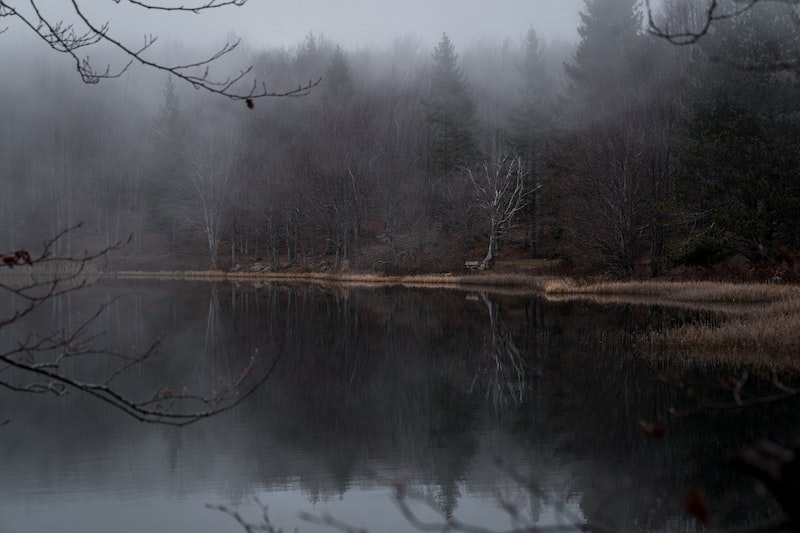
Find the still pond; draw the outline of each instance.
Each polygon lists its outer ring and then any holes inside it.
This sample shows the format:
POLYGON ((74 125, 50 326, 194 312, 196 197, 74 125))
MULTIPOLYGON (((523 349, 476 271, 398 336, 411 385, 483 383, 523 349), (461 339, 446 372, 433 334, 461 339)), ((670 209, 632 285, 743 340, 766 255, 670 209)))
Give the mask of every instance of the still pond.
POLYGON ((184 427, 142 423, 101 402, 76 392, 63 397, 0 390, 0 532, 244 532, 233 513, 249 523, 263 523, 264 510, 271 524, 286 531, 335 531, 325 520, 378 532, 415 531, 415 520, 431 525, 451 519, 496 531, 535 526, 574 530, 586 521, 605 531, 694 531, 702 528, 685 510, 687 493, 699 491, 714 526, 748 526, 768 517, 777 510, 768 497, 729 465, 731 455, 762 438, 790 444, 798 431, 797 404, 789 402, 746 409, 701 410, 670 423, 669 409, 692 409, 691 400, 676 383, 690 383, 697 391, 742 372, 742 368, 694 368, 680 365, 636 341, 645 333, 704 318, 686 311, 642 306, 603 306, 587 303, 550 303, 538 297, 450 290, 375 289, 268 284, 104 280, 89 288, 51 301, 35 315, 0 332, 4 350, 32 331, 47 333, 75 328, 101 306, 105 309, 91 325, 92 344, 109 352, 135 354, 160 341, 154 360, 127 370, 119 385, 128 394, 150 394, 164 388, 215 391, 236 380, 254 360, 254 372, 274 367, 266 382, 234 409, 184 427))

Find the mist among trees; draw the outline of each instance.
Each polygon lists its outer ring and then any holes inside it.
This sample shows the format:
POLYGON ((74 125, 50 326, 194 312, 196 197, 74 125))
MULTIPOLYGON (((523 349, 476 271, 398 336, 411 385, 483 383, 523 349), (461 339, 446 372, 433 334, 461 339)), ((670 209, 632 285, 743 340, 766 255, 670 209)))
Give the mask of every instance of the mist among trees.
MULTIPOLYGON (((252 64, 254 74, 274 87, 306 87, 322 76, 322 82, 300 98, 257 99, 252 106, 196 90, 173 75, 133 66, 120 78, 87 87, 47 48, 3 57, 0 97, 0 241, 8 249, 37 243, 80 221, 88 231, 58 243, 67 253, 133 238, 133 242, 108 260, 110 269, 349 269, 390 273, 455 270, 472 260, 489 269, 497 257, 557 258, 575 269, 623 277, 660 275, 676 267, 734 263, 793 275, 800 234, 796 221, 800 212, 797 147, 800 101, 795 75, 779 58, 800 57, 800 42, 791 4, 764 1, 737 17, 719 20, 694 46, 677 46, 646 31, 647 17, 636 0, 588 0, 582 12, 578 43, 548 42, 532 31, 494 42, 453 42, 445 32, 432 49, 406 36, 383 48, 347 49, 315 32, 293 45, 262 50, 241 48, 223 58, 227 65, 252 64)), ((694 27, 705 14, 695 1, 667 0, 653 15, 661 28, 694 27)))

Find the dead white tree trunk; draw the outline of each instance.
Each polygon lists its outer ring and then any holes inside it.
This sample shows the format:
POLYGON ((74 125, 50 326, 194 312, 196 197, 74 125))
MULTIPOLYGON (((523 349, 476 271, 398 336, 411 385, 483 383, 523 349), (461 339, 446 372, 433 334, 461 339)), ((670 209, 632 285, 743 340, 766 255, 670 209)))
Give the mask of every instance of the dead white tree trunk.
POLYGON ((503 238, 511 228, 514 216, 526 206, 528 196, 535 191, 525 186, 526 171, 523 171, 520 158, 507 157, 500 161, 492 164, 484 162, 479 172, 475 173, 470 169, 465 170, 473 186, 473 192, 479 208, 485 215, 489 226, 489 243, 487 253, 479 268, 484 270, 492 267, 499 253, 499 249, 503 238))
POLYGON ((216 269, 219 256, 220 242, 225 231, 232 200, 231 193, 231 183, 235 169, 234 163, 237 141, 232 133, 214 135, 200 142, 190 155, 194 170, 190 175, 190 183, 191 187, 186 214, 186 219, 191 225, 204 233, 208 242, 209 261, 212 269, 216 269))

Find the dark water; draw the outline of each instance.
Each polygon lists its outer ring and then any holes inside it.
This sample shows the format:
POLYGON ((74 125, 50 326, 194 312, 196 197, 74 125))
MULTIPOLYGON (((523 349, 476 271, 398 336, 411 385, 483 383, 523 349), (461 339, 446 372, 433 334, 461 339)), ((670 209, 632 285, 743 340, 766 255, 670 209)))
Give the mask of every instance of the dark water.
MULTIPOLYGON (((689 403, 663 376, 680 376, 700 388, 743 369, 675 369, 640 351, 633 339, 647 330, 668 327, 693 318, 655 308, 545 303, 539 299, 453 291, 389 289, 327 289, 298 286, 147 282, 107 282, 50 303, 18 328, 0 329, 0 342, 7 347, 27 331, 69 331, 103 304, 109 305, 92 326, 94 344, 115 352, 138 353, 158 338, 162 345, 155 361, 129 370, 117 384, 126 394, 145 396, 165 387, 213 391, 236 379, 253 358, 256 371, 276 365, 268 381, 236 409, 183 428, 143 424, 98 401, 76 393, 61 398, 0 391, 0 465, 0 532, 39 531, 82 532, 103 531, 244 532, 232 517, 205 504, 225 506, 253 523, 266 505, 271 523, 287 531, 328 531, 298 517, 302 511, 378 532, 415 530, 393 499, 398 486, 407 492, 412 512, 426 522, 442 523, 447 517, 498 531, 517 526, 593 523, 621 531, 698 529, 683 507, 689 490, 700 489, 715 526, 744 526, 770 515, 775 507, 727 463, 732 454, 762 437, 789 443, 797 433, 797 405, 783 403, 760 408, 701 411, 670 425, 661 440, 645 436, 639 421, 656 421, 689 403)), ((91 365, 111 365, 100 358, 91 365)))

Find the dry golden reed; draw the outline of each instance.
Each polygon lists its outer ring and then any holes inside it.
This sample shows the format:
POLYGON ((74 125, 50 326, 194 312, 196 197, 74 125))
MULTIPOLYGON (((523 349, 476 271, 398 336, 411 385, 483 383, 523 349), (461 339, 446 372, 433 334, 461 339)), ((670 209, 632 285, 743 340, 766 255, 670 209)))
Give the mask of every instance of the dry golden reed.
POLYGON ((551 285, 545 291, 546 298, 555 301, 581 300, 607 304, 629 304, 656 305, 692 310, 713 312, 715 316, 703 322, 686 324, 675 328, 647 333, 637 339, 643 352, 655 357, 694 364, 744 364, 772 368, 785 368, 800 369, 800 287, 794 285, 692 281, 686 282, 635 281, 631 282, 603 282, 580 284, 551 285))

